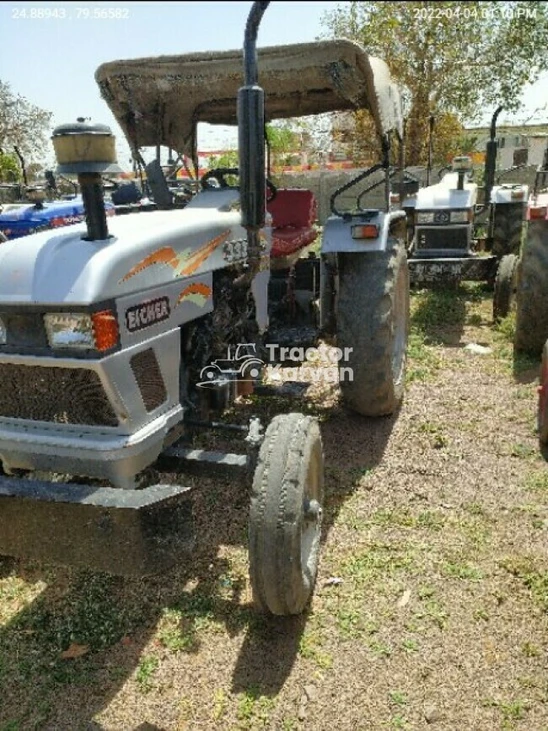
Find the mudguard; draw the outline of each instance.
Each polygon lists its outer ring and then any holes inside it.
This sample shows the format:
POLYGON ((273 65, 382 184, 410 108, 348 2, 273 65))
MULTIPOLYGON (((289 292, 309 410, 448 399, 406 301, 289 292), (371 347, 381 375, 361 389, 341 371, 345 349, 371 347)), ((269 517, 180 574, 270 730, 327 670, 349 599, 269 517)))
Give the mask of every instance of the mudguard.
POLYGON ((341 217, 332 215, 325 223, 320 253, 325 254, 345 252, 377 252, 386 250, 391 230, 399 221, 405 222, 406 216, 405 211, 395 211, 387 213, 380 211, 364 211, 364 212, 341 217), (378 228, 378 236, 374 238, 353 238, 352 232, 355 226, 374 225, 378 228))

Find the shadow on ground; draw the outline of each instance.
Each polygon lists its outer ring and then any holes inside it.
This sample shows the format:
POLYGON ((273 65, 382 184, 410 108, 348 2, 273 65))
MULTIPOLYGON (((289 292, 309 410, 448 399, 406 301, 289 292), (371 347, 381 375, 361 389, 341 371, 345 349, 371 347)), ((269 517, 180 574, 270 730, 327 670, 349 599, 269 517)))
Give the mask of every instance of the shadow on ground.
MULTIPOLYGON (((231 637, 246 633, 232 673, 232 691, 274 696, 284 684, 295 663, 307 617, 276 618, 259 615, 243 595, 246 581, 220 553, 220 546, 246 546, 249 487, 244 480, 189 478, 196 487, 194 509, 198 541, 193 553, 182 561, 178 569, 162 576, 136 580, 0 558, 0 578, 4 579, 0 599, 16 610, 0 631, 0 730, 102 728, 92 720, 107 707, 130 677, 138 685, 145 681, 144 650, 169 615, 171 627, 163 640, 172 651, 188 654, 200 652, 201 631, 204 621, 220 624, 231 637), (46 587, 31 601, 24 597, 29 586, 42 584, 46 587), (62 653, 75 644, 83 655, 63 660, 62 653)), ((358 486, 361 477, 381 461, 397 416, 368 420, 338 408, 324 409, 301 398, 288 399, 268 398, 238 406, 236 422, 243 423, 253 414, 259 413, 265 424, 280 411, 303 411, 320 416, 326 463, 326 498, 323 535, 324 543, 342 505, 358 486), (345 469, 333 469, 334 458, 345 469)), ((223 448, 222 441, 213 439, 209 449, 223 448)))

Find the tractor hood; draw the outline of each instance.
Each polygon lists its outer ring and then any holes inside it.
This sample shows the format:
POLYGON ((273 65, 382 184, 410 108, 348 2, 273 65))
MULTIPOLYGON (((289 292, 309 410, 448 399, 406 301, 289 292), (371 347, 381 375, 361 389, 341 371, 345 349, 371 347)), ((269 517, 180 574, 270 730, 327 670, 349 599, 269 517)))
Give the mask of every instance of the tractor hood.
MULTIPOLYGON (((195 159, 196 145, 196 126, 198 122, 228 125, 237 125, 237 91, 243 84, 243 54, 241 50, 233 50, 110 62, 99 66, 95 76, 103 96, 123 130, 132 148, 164 145, 195 159)), ((347 39, 313 43, 286 45, 258 49, 259 84, 266 91, 265 110, 267 120, 311 115, 335 111, 365 109, 371 113, 379 136, 392 130, 402 133, 402 118, 399 91, 392 81, 386 62, 368 55, 361 46, 347 39)))
POLYGON ((464 183, 464 190, 457 190, 458 178, 458 173, 447 173, 439 183, 420 189, 416 195, 415 210, 421 210, 444 209, 453 208, 460 209, 471 208, 476 204, 477 196, 477 185, 474 183, 464 183))
POLYGON ((121 296, 170 284, 174 281, 222 267, 245 238, 245 230, 240 226, 241 214, 237 211, 220 210, 214 204, 215 192, 198 195, 213 203, 208 206, 137 214, 109 219, 110 239, 89 241, 81 238, 87 234, 84 223, 43 232, 0 244, 0 304, 87 304, 114 300, 121 296))

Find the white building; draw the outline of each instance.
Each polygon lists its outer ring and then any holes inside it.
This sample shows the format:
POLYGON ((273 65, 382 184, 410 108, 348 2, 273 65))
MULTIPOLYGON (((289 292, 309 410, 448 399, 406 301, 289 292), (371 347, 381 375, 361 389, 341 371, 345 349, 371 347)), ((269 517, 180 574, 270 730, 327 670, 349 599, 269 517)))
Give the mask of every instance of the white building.
POLYGON ((548 133, 543 133, 539 132, 522 134, 513 134, 506 132, 501 132, 499 138, 498 169, 505 169, 520 165, 538 166, 542 163, 548 141, 548 133))

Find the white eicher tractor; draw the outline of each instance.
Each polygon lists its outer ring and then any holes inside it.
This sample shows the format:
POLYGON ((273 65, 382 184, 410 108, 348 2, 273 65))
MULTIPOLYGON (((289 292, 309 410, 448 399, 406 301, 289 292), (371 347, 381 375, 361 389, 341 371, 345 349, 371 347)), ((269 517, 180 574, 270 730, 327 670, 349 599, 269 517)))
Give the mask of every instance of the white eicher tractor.
MULTIPOLYGON (((409 316, 409 289, 403 211, 389 211, 389 184, 385 210, 338 210, 339 190, 332 198, 333 216, 325 223, 320 257, 301 256, 314 237, 315 200, 310 191, 277 190, 265 173, 265 121, 360 107, 370 111, 384 149, 383 161, 351 182, 357 191, 372 171, 388 171, 391 135, 402 135, 399 96, 385 64, 349 40, 255 49, 259 25, 268 2, 255 2, 248 18, 243 52, 239 50, 112 62, 99 67, 96 76, 102 95, 122 126, 135 156, 144 147, 163 145, 182 155, 196 157, 197 123, 239 124, 239 169, 209 171, 189 205, 106 219, 100 176, 115 171, 114 138, 107 127, 82 123, 60 127, 52 135, 61 174, 77 176, 86 207, 86 223, 0 244, 0 457, 4 472, 0 479, 0 553, 92 567, 116 573, 144 574, 168 568, 191 543, 191 495, 184 483, 146 485, 141 477, 146 468, 165 460, 183 474, 188 461, 249 471, 253 481, 249 526, 250 577, 257 606, 279 615, 301 613, 312 595, 318 565, 323 497, 323 450, 318 422, 302 413, 280 414, 264 430, 257 418, 241 429, 245 437, 242 455, 190 449, 187 439, 197 428, 219 428, 211 419, 236 397, 246 352, 263 354, 269 343, 311 344, 330 331, 354 376, 340 384, 345 404, 362 415, 379 416, 397 411, 403 396, 409 316), (33 479, 36 470, 75 476, 70 484, 33 479), (225 364, 228 347, 239 354, 233 370, 225 364), (219 376, 206 376, 220 361, 219 376), (95 486, 93 479, 107 480, 110 486, 95 486)), ((254 385, 256 359, 248 377, 254 385)))

